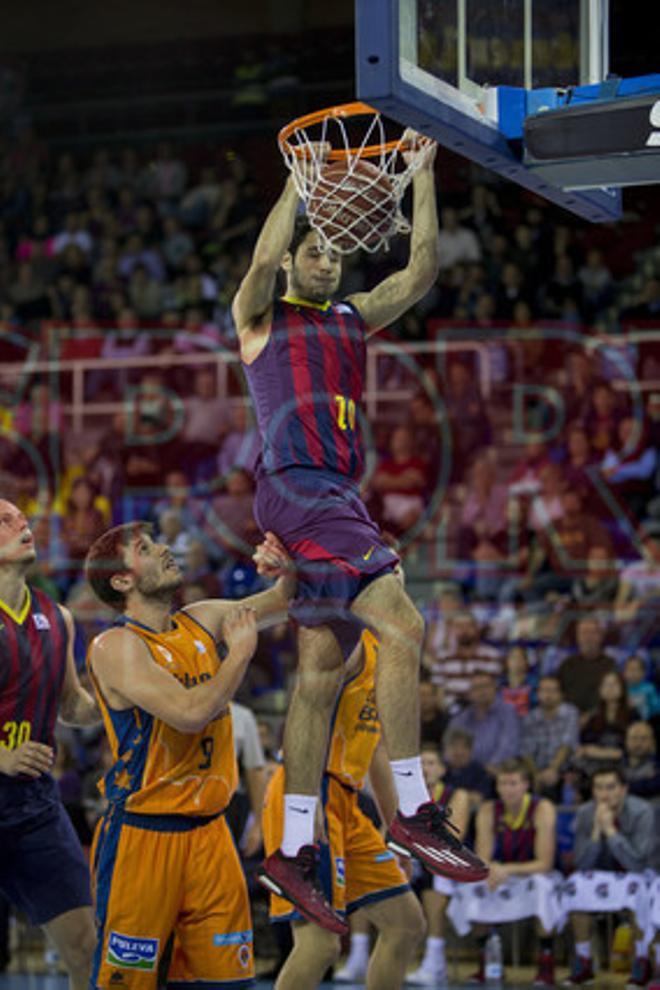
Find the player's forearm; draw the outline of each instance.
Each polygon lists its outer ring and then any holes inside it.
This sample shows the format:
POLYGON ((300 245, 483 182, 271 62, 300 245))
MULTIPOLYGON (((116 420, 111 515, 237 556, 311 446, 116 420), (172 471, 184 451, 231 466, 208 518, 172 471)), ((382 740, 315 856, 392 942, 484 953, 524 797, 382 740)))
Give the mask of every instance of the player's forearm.
POLYGON ((439 238, 434 172, 424 169, 417 172, 413 179, 413 218, 409 267, 413 270, 420 287, 420 296, 430 289, 438 275, 440 263, 439 238))
POLYGON ((267 784, 265 767, 256 767, 245 771, 245 781, 251 810, 254 815, 257 822, 261 822, 261 817, 266 789, 267 784))
POLYGON ((97 724, 101 721, 101 716, 98 708, 92 696, 81 686, 76 691, 62 698, 58 714, 61 721, 67 724, 82 727, 97 724))
POLYGON ((299 201, 299 197, 293 179, 289 176, 281 195, 269 214, 258 237, 253 254, 252 267, 257 268, 277 269, 291 241, 299 201))
POLYGON ((243 679, 252 654, 246 655, 244 651, 235 652, 231 650, 223 661, 219 671, 213 678, 188 690, 186 694, 187 710, 184 716, 185 726, 182 731, 199 732, 211 721, 223 712, 235 695, 243 679))
POLYGON ((255 609, 258 624, 260 629, 287 620, 289 604, 295 593, 297 582, 294 574, 280 577, 272 587, 245 600, 245 604, 255 609))

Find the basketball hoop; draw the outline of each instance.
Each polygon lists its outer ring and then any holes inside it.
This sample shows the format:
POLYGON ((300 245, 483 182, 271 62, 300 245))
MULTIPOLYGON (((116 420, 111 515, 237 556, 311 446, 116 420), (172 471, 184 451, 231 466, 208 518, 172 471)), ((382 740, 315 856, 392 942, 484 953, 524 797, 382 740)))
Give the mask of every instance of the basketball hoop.
POLYGON ((297 118, 283 128, 278 135, 279 148, 292 175, 300 198, 304 201, 310 223, 320 234, 325 244, 345 255, 359 249, 374 252, 387 245, 391 237, 398 233, 409 233, 411 227, 399 208, 403 194, 414 173, 420 166, 430 141, 423 136, 410 162, 400 171, 398 152, 412 150, 402 138, 387 140, 383 121, 379 112, 360 101, 328 108, 297 118), (354 118, 367 118, 358 128, 362 133, 358 140, 352 140, 346 123, 354 118))

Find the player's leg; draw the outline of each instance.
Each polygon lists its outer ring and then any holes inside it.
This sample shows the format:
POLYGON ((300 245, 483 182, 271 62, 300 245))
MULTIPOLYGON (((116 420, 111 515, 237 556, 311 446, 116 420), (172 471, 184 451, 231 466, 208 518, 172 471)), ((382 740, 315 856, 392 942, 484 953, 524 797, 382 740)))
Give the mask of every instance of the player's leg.
POLYGON ((410 890, 397 896, 367 905, 364 910, 369 920, 378 930, 378 937, 370 959, 366 983, 367 990, 398 990, 403 985, 407 968, 415 955, 426 928, 423 912, 416 896, 410 890))
POLYGON ((419 744, 420 723, 418 682, 424 627, 423 619, 395 574, 389 572, 371 582, 351 604, 351 611, 376 633, 380 642, 376 678, 376 700, 383 733, 390 760, 399 803, 399 811, 390 826, 390 846, 403 856, 416 855, 431 872, 441 874, 451 879, 473 882, 485 878, 488 872, 484 864, 458 840, 454 832, 446 827, 447 813, 430 800, 422 772, 419 744))
POLYGON ((252 922, 246 881, 231 833, 223 816, 188 833, 185 863, 185 887, 175 928, 175 938, 168 978, 168 987, 172 990, 192 990, 201 986, 229 986, 233 988, 252 986, 254 971, 252 922))
POLYGON ((72 990, 88 990, 96 941, 96 931, 92 908, 82 907, 66 912, 43 925, 44 930, 56 949, 67 970, 72 990))
MULTIPOLYGON (((327 744, 331 714, 343 677, 343 657, 337 640, 329 627, 300 627, 298 635, 298 667, 293 695, 288 709, 284 733, 283 748, 285 772, 285 794, 317 797, 327 751, 327 744)), ((291 829, 291 838, 287 833, 287 821, 290 816, 290 808, 285 805, 285 831, 282 848, 289 856, 298 850, 290 843, 297 841, 297 829, 291 829)), ((304 840, 297 844, 302 845, 313 839, 313 828, 309 829, 309 818, 299 816, 293 819, 300 827, 304 840)))
POLYGON ((0 886, 10 902, 26 915, 32 924, 41 926, 55 946, 67 969, 74 990, 81 990, 88 986, 96 940, 88 865, 76 833, 63 806, 58 804, 47 817, 26 823, 14 836, 8 835, 4 840, 0 886))
POLYGON ((298 921, 293 923, 293 949, 281 970, 275 985, 276 990, 314 990, 321 982, 327 970, 337 961, 340 951, 340 940, 338 936, 314 924, 298 921))
MULTIPOLYGON (((406 981, 419 985, 435 986, 446 981, 445 937, 445 921, 448 895, 433 888, 428 888, 421 891, 421 901, 427 927, 427 933, 424 956, 417 970, 409 976, 406 981)), ((433 877, 436 881, 452 884, 441 877, 433 877)))
MULTIPOLYGON (((393 573, 388 573, 370 583, 351 605, 352 611, 376 632, 379 642, 376 694, 378 711, 390 760, 395 761, 419 758, 420 734, 419 698, 417 689, 424 631, 423 618, 393 573)), ((413 813, 419 805, 429 798, 420 767, 419 775, 415 774, 410 784, 410 798, 405 797, 404 813, 413 813)))
POLYGON ((555 986, 554 936, 552 932, 547 930, 537 919, 536 927, 539 944, 539 954, 537 964, 537 971, 534 981, 534 986, 555 986))
POLYGON ((334 982, 345 983, 364 982, 369 964, 370 946, 370 925, 363 908, 350 915, 350 944, 349 953, 343 966, 334 975, 334 982))
POLYGON ((592 957, 591 932, 591 919, 588 912, 576 912, 570 913, 570 919, 575 945, 575 956, 569 977, 564 981, 564 985, 573 986, 578 986, 593 982, 594 977, 592 957))
POLYGON ((407 967, 417 951, 426 927, 421 907, 394 855, 387 849, 380 833, 358 805, 357 794, 344 797, 343 815, 345 846, 345 896, 351 918, 356 911, 377 928, 378 934, 375 947, 370 957, 366 975, 366 985, 373 990, 396 988, 402 985, 407 967))
POLYGON ((326 755, 331 714, 343 677, 343 655, 332 632, 326 627, 301 627, 299 634, 299 661, 296 683, 286 720, 284 742, 285 783, 283 836, 281 846, 266 858, 259 872, 260 882, 274 893, 292 902, 306 918, 339 934, 347 932, 347 924, 330 906, 317 880, 315 854, 313 847, 315 818, 320 782, 326 755))
POLYGON ((156 990, 159 963, 165 951, 183 899, 188 833, 159 831, 123 823, 121 809, 115 809, 103 818, 96 831, 94 856, 95 905, 98 922, 98 932, 90 985, 105 990, 156 990))
POLYGON ((626 912, 630 920, 634 939, 634 957, 632 967, 626 983, 627 990, 633 990, 638 987, 643 988, 647 987, 653 976, 654 967, 652 961, 651 944, 654 936, 646 919, 646 924, 631 910, 626 912))

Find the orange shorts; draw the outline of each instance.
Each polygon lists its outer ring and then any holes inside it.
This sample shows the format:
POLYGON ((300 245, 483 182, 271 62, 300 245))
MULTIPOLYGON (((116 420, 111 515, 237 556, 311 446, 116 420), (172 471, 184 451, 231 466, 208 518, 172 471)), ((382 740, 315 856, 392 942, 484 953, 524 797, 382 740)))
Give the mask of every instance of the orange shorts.
MULTIPOLYGON (((320 845, 320 876, 325 894, 337 911, 349 914, 368 904, 405 893, 410 887, 393 854, 388 850, 382 837, 372 822, 359 808, 356 791, 327 775, 323 778, 322 793, 327 842, 320 845)), ((265 851, 267 856, 281 845, 283 833, 284 768, 279 766, 268 785, 262 818, 265 851)), ((270 906, 270 920, 293 920, 301 917, 291 903, 271 893, 270 906)))
POLYGON ((224 990, 251 986, 254 973, 251 917, 245 879, 229 828, 221 815, 202 824, 186 816, 133 815, 114 807, 101 820, 96 832, 92 854, 95 905, 99 936, 95 953, 91 985, 109 990, 156 990, 159 963, 171 934, 175 934, 167 987, 186 986, 201 982, 210 990, 216 985, 224 990))

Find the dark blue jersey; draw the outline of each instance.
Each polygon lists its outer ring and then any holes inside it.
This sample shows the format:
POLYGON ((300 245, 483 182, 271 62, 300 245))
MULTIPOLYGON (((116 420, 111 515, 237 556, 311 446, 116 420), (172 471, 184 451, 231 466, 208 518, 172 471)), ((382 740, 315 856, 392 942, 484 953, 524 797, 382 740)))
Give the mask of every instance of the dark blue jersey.
POLYGON ((346 302, 317 305, 288 297, 275 301, 271 331, 267 345, 252 363, 243 365, 254 406, 262 441, 262 466, 269 473, 292 467, 319 468, 357 481, 361 476, 365 465, 359 417, 359 407, 364 385, 366 355, 364 322, 354 307, 346 302))

